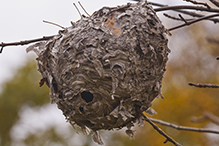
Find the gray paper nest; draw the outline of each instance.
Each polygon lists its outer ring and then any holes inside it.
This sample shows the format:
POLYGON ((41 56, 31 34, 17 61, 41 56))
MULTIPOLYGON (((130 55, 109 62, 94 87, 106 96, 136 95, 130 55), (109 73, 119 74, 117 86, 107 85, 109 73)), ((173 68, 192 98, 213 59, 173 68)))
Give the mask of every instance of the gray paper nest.
POLYGON ((130 129, 136 122, 140 125, 144 124, 142 114, 143 111, 151 112, 149 108, 152 104, 153 99, 161 95, 161 83, 164 73, 169 51, 167 44, 168 41, 165 35, 166 30, 150 5, 149 7, 146 2, 140 2, 135 4, 129 4, 111 8, 105 7, 93 13, 91 17, 84 17, 73 25, 60 32, 53 38, 45 42, 37 43, 27 48, 27 51, 34 51, 37 55, 39 70, 43 78, 50 89, 50 93, 51 101, 57 104, 59 109, 61 109, 67 120, 73 126, 78 125, 86 135, 93 130, 93 138, 96 143, 103 144, 98 131, 102 129, 109 130, 116 128, 117 129, 127 127, 126 133, 132 138, 134 132, 130 129))

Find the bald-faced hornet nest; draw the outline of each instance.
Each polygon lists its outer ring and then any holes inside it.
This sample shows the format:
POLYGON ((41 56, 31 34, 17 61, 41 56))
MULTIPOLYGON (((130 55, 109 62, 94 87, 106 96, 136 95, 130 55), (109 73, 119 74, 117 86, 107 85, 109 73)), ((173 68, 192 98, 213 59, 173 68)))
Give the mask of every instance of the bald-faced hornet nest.
POLYGON ((111 8, 105 7, 95 12, 89 17, 84 17, 72 26, 67 28, 51 39, 45 42, 41 42, 31 46, 26 51, 36 51, 39 71, 50 89, 50 93, 51 101, 57 104, 59 109, 61 109, 66 118, 73 126, 78 125, 87 135, 91 129, 93 132, 93 138, 96 143, 103 144, 99 135, 98 130, 110 130, 115 128, 119 129, 124 127, 128 128, 126 132, 130 137, 134 134, 131 128, 135 123, 143 124, 142 112, 147 111, 152 104, 153 99, 161 95, 161 84, 164 73, 169 51, 167 44, 168 41, 165 35, 166 30, 152 8, 145 1, 134 4, 129 3, 125 5, 111 8))

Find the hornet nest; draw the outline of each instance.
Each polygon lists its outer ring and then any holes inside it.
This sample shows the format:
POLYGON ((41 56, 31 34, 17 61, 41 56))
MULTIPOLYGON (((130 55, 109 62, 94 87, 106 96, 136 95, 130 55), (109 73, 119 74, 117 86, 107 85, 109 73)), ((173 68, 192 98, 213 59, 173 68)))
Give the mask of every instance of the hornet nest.
POLYGON ((60 32, 51 39, 45 42, 39 42, 27 48, 27 52, 33 50, 37 55, 39 71, 50 89, 50 93, 51 101, 57 104, 59 109, 61 109, 67 120, 73 126, 78 125, 86 135, 89 131, 93 130, 93 138, 96 143, 103 144, 98 131, 102 129, 106 130, 117 129, 127 127, 126 132, 131 138, 134 134, 131 128, 135 123, 143 124, 142 112, 146 111, 151 113, 150 109, 153 99, 161 95, 161 84, 164 73, 169 51, 167 44, 168 41, 165 35, 166 30, 157 16, 154 10, 145 1, 133 4, 129 3, 125 5, 111 8, 105 7, 95 12, 89 17, 84 16, 77 22, 73 25, 60 32))

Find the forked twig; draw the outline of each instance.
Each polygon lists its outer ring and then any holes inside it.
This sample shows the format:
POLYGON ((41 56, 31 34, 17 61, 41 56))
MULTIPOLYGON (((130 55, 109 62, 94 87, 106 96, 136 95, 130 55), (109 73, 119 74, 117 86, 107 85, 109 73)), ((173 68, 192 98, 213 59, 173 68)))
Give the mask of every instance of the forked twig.
POLYGON ((179 25, 175 27, 173 27, 167 30, 171 31, 185 26, 188 26, 194 23, 204 20, 214 17, 219 16, 219 14, 215 14, 207 16, 206 16, 193 20, 188 22, 181 25, 179 25))
POLYGON ((183 146, 177 142, 172 138, 169 136, 162 130, 156 125, 152 122, 151 118, 149 118, 142 113, 142 115, 145 121, 147 122, 156 130, 167 139, 165 141, 164 143, 167 143, 168 141, 172 143, 176 146, 183 146))
MULTIPOLYGON (((188 15, 195 17, 203 17, 204 15, 193 12, 180 9, 176 9, 172 10, 174 11, 188 15)), ((147 3, 151 4, 155 6, 162 7, 168 7, 168 5, 166 5, 158 3, 153 2, 149 2, 147 3)), ((214 22, 214 23, 218 23, 219 21, 219 19, 213 18, 209 18, 211 19, 207 19, 214 22)), ((136 1, 140 1, 138 0, 133 0, 136 1)), ((214 1, 216 0, 211 0, 214 1)))
POLYGON ((209 9, 211 8, 207 3, 199 2, 192 0, 185 0, 183 1, 191 2, 191 3, 205 6, 209 9))
MULTIPOLYGON (((178 18, 165 13, 163 13, 164 17, 165 15, 166 17, 174 20, 183 21, 181 18, 178 18)), ((186 21, 190 21, 194 19, 185 19, 186 21)), ((179 13, 179 15, 180 15, 180 14, 179 13)))
POLYGON ((191 86, 193 86, 201 88, 219 88, 219 85, 207 84, 193 83, 187 83, 191 86))

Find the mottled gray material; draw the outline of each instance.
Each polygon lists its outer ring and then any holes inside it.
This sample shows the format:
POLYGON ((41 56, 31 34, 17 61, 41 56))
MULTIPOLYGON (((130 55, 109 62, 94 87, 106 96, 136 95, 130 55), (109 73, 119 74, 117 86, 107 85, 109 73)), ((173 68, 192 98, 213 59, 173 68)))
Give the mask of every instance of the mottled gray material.
POLYGON ((112 8, 105 7, 97 11, 90 17, 84 17, 72 26, 62 31, 52 39, 46 42, 41 42, 29 47, 28 51, 32 50, 36 52, 38 56, 39 71, 42 75, 50 89, 50 93, 51 101, 57 104, 59 109, 61 109, 66 118, 73 126, 78 125, 87 135, 92 129, 94 141, 100 144, 103 144, 97 130, 103 129, 110 130, 116 128, 128 127, 126 133, 132 137, 134 133, 131 129, 134 123, 144 124, 141 115, 142 111, 152 111, 148 109, 152 104, 153 99, 161 95, 161 84, 164 73, 169 51, 165 34, 165 29, 153 10, 147 3, 129 4, 112 8))

